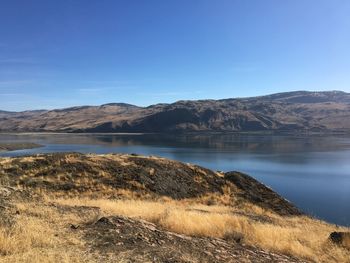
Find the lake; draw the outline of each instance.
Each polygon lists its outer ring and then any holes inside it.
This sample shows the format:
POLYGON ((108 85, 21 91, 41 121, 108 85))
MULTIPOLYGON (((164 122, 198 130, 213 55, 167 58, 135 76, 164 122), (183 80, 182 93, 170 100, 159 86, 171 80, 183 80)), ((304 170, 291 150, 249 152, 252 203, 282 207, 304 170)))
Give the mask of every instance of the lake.
POLYGON ((15 156, 40 153, 75 151, 85 153, 109 153, 118 152, 160 156, 184 162, 197 164, 215 170, 228 171, 235 170, 247 173, 270 187, 307 213, 333 223, 350 226, 350 137, 338 135, 317 135, 308 136, 234 134, 167 135, 151 134, 146 135, 86 134, 0 134, 0 142, 31 142, 44 145, 40 148, 0 153, 0 156, 15 156))

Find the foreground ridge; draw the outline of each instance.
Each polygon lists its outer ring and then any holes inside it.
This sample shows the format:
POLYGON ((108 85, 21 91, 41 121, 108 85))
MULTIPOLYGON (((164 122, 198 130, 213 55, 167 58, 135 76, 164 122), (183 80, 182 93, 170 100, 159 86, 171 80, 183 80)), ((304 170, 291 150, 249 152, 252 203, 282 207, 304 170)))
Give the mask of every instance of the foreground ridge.
POLYGON ((109 154, 105 155, 70 153, 59 153, 10 158, 0 158, 0 262, 27 262, 31 260, 49 262, 228 262, 346 262, 349 258, 349 250, 345 247, 333 244, 328 239, 331 232, 338 231, 349 232, 348 228, 331 225, 306 216, 293 205, 265 186, 249 176, 238 172, 225 173, 212 171, 196 165, 187 164, 158 157, 121 154, 109 154))

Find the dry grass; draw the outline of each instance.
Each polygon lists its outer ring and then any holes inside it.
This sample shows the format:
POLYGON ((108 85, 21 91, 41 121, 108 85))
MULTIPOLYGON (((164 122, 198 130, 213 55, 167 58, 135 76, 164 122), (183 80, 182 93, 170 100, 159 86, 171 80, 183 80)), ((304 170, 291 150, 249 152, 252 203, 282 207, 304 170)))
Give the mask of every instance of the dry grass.
MULTIPOLYGON (((191 236, 227 238, 238 232, 244 236, 244 243, 260 247, 266 250, 279 252, 318 262, 350 262, 350 251, 333 245, 328 242, 328 235, 334 231, 350 231, 348 228, 338 228, 333 225, 306 217, 282 217, 271 211, 246 202, 239 200, 235 194, 239 190, 232 187, 224 187, 222 193, 213 192, 190 199, 184 199, 177 201, 170 198, 159 198, 143 191, 143 185, 134 181, 129 182, 137 191, 116 188, 114 185, 102 184, 100 178, 94 182, 92 175, 86 175, 78 173, 72 180, 70 173, 58 170, 54 177, 47 176, 43 178, 46 167, 42 173, 24 173, 20 173, 19 180, 38 182, 46 181, 52 183, 72 182, 78 188, 70 190, 57 190, 47 191, 41 187, 31 188, 31 185, 19 185, 18 188, 25 187, 34 196, 39 196, 43 203, 17 203, 16 224, 11 228, 0 226, 0 262, 82 262, 99 261, 86 252, 86 246, 77 232, 69 231, 69 224, 80 224, 97 218, 93 212, 86 214, 78 213, 79 209, 67 209, 63 212, 56 208, 64 206, 73 207, 78 206, 99 207, 102 212, 99 216, 106 215, 121 215, 146 220, 154 223, 163 229, 191 236), (122 200, 104 199, 104 197, 112 197, 125 198, 122 200), (87 190, 79 192, 80 187, 87 190)), ((104 158, 108 158, 112 161, 118 161, 123 166, 132 166, 124 156, 108 156, 103 157, 92 155, 86 164, 93 160, 97 161, 104 158)), ((9 159, 2 158, 0 164, 5 168, 10 168, 13 164, 9 163, 9 159)), ((112 177, 97 167, 101 178, 112 177)), ((72 163, 76 162, 76 157, 68 155, 65 160, 72 163)), ((25 157, 21 161, 30 164, 34 157, 25 157)), ((0 177, 0 181, 8 182, 4 172, 0 177)), ((124 260, 121 254, 120 262, 124 260)), ((150 169, 150 176, 154 173, 150 169)), ((201 181, 200 176, 196 180, 201 181)))
MULTIPOLYGON (((60 199, 55 201, 65 205, 76 206, 97 206, 107 215, 122 215, 147 220, 152 222, 167 230, 192 236, 203 236, 224 238, 232 233, 238 232, 244 234, 244 242, 248 244, 258 246, 267 250, 279 252, 319 262, 350 262, 350 251, 330 244, 327 240, 330 233, 337 228, 333 225, 305 217, 281 217, 257 208, 254 208, 257 215, 267 214, 272 216, 273 223, 263 223, 250 219, 249 217, 235 214, 235 209, 225 206, 211 206, 191 204, 183 201, 157 201, 110 200, 102 199, 98 200, 80 199, 60 199)), ((346 228, 338 228, 337 230, 350 231, 346 228)))
POLYGON ((0 227, 0 262, 89 262, 93 261, 85 251, 84 243, 81 238, 76 232, 68 231, 67 224, 82 224, 97 216, 92 213, 88 216, 69 210, 62 214, 52 203, 69 207, 80 206, 99 207, 102 211, 101 215, 120 215, 147 220, 156 224, 160 227, 170 231, 191 236, 226 238, 233 233, 242 233, 244 237, 244 243, 251 245, 258 246, 267 250, 288 254, 302 258, 319 262, 349 262, 350 254, 348 250, 331 245, 327 240, 329 233, 335 230, 340 231, 350 231, 345 228, 335 229, 335 226, 305 217, 281 217, 261 209, 248 207, 249 211, 254 211, 255 215, 269 215, 271 222, 261 222, 254 220, 247 215, 237 214, 240 209, 219 205, 209 206, 195 203, 190 200, 183 201, 176 201, 169 199, 157 201, 92 199, 52 199, 48 198, 43 204, 25 203, 17 203, 18 213, 16 223, 11 229, 0 227))
POLYGON ((40 248, 49 246, 53 246, 55 242, 50 228, 47 223, 40 220, 36 220, 30 217, 28 218, 23 218, 17 221, 16 225, 11 229, 7 231, 1 228, 0 237, 0 253, 6 255, 13 253, 21 253, 35 247, 40 248))
POLYGON ((73 235, 66 230, 65 224, 72 221, 81 222, 82 219, 70 214, 64 217, 52 208, 46 206, 42 206, 30 203, 21 203, 17 205, 19 213, 15 224, 11 228, 0 226, 0 262, 50 262, 54 263, 69 262, 90 262, 89 257, 83 253, 84 245, 79 237, 73 235))

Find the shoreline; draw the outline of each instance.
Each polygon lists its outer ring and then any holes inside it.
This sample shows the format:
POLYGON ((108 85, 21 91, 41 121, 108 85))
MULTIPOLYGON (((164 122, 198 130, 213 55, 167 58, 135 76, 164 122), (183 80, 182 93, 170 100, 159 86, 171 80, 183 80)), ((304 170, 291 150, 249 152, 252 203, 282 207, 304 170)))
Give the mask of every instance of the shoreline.
POLYGON ((306 135, 314 136, 315 135, 350 135, 350 131, 318 131, 320 132, 312 131, 276 131, 273 130, 269 131, 199 131, 177 132, 73 132, 45 131, 39 131, 35 132, 27 131, 19 132, 21 131, 0 131, 0 135, 62 135, 129 135, 133 136, 148 135, 170 135, 175 136, 198 135, 274 135, 279 136, 284 135, 288 136, 295 135, 295 136, 306 135))
MULTIPOLYGON (((4 238, 7 243, 17 240, 26 241, 28 235, 37 238, 38 229, 56 243, 52 245, 37 245, 30 240, 26 246, 28 251, 39 249, 51 254, 57 252, 57 246, 74 251, 81 250, 81 260, 87 255, 97 262, 101 261, 100 255, 107 255, 117 263, 121 252, 128 252, 127 259, 133 259, 137 256, 143 255, 141 262, 149 261, 162 262, 171 257, 182 263, 182 253, 187 253, 194 262, 242 262, 249 256, 250 262, 287 262, 291 263, 312 262, 347 262, 348 252, 339 245, 335 245, 328 242, 330 235, 337 232, 348 233, 350 228, 325 222, 303 213, 294 205, 268 187, 249 175, 238 172, 219 172, 195 165, 176 161, 165 158, 132 154, 100 154, 57 153, 20 157, 0 158, 0 205, 7 208, 0 211, 0 225, 3 231, 13 231, 14 235, 4 238), (161 255, 158 261, 154 261, 154 254, 161 255), (174 248, 179 251, 180 255, 173 255, 174 248), (24 231, 17 226, 22 226, 29 231, 24 231), (75 244, 69 241, 75 239, 75 244)), ((9 257, 21 257, 27 252, 16 253, 15 248, 6 255, 7 262, 12 262, 9 257)))
POLYGON ((0 153, 19 150, 31 149, 43 147, 44 146, 39 144, 33 143, 25 143, 27 142, 21 143, 1 143, 0 141, 0 153))

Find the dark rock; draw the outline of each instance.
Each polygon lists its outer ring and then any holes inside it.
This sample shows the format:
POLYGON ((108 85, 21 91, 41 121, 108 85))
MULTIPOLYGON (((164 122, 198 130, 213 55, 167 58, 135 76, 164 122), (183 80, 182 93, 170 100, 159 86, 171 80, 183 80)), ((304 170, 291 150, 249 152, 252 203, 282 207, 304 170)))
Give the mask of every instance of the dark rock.
POLYGON ((240 196, 244 199, 261 207, 272 210, 277 213, 281 215, 301 215, 302 213, 297 207, 280 196, 275 192, 268 187, 256 180, 250 176, 239 172, 234 171, 225 173, 224 179, 234 184, 237 188, 241 190, 240 196))
POLYGON ((329 238, 334 244, 341 245, 345 247, 350 249, 350 232, 332 232, 329 237, 329 238))
POLYGON ((99 225, 114 225, 110 220, 109 218, 103 217, 101 218, 94 224, 99 225))
POLYGON ((77 225, 71 224, 70 227, 72 230, 75 230, 79 228, 79 226, 77 225))
POLYGON ((191 237, 162 230, 150 223, 125 217, 115 216, 107 217, 103 217, 94 224, 87 224, 79 229, 92 252, 98 254, 100 258, 100 262, 106 262, 107 256, 124 254, 123 262, 136 262, 134 263, 149 262, 159 263, 170 262, 184 263, 191 262, 215 263, 224 262, 245 262, 278 263, 283 262, 294 263, 305 262, 294 257, 265 251, 256 247, 241 244, 243 237, 242 233, 234 232, 227 236, 227 240, 205 237, 191 237), (113 224, 107 225, 112 222, 113 224))
POLYGON ((342 233, 340 232, 332 232, 329 237, 332 242, 338 244, 340 244, 342 241, 342 233))
POLYGON ((242 233, 234 231, 233 231, 229 233, 226 233, 224 237, 223 236, 224 240, 229 241, 233 241, 240 244, 242 243, 244 239, 244 235, 242 233))
MULTIPOLYGON (((179 200, 180 199, 194 198, 208 196, 207 205, 219 204, 220 200, 213 197, 224 194, 223 189, 229 187, 231 196, 237 197, 239 203, 244 202, 250 203, 275 212, 281 215, 300 215, 301 213, 295 206, 261 183, 249 176, 238 172, 230 172, 220 175, 208 169, 194 165, 188 165, 180 162, 168 160, 163 158, 115 154, 110 158, 102 156, 85 155, 76 153, 40 154, 29 161, 22 157, 11 158, 11 163, 3 168, 5 176, 8 176, 8 184, 14 186, 21 185, 25 188, 42 189, 49 192, 66 192, 84 194, 89 194, 93 192, 92 197, 108 197, 119 198, 118 190, 123 189, 133 192, 138 196, 148 196, 153 198, 166 197, 179 200), (115 192, 101 191, 106 188, 116 190, 115 192), (90 184, 80 184, 81 180, 87 180, 90 184)), ((7 196, 9 190, 0 188, 0 195, 7 196)), ((236 201, 232 200, 234 206, 236 201)))

